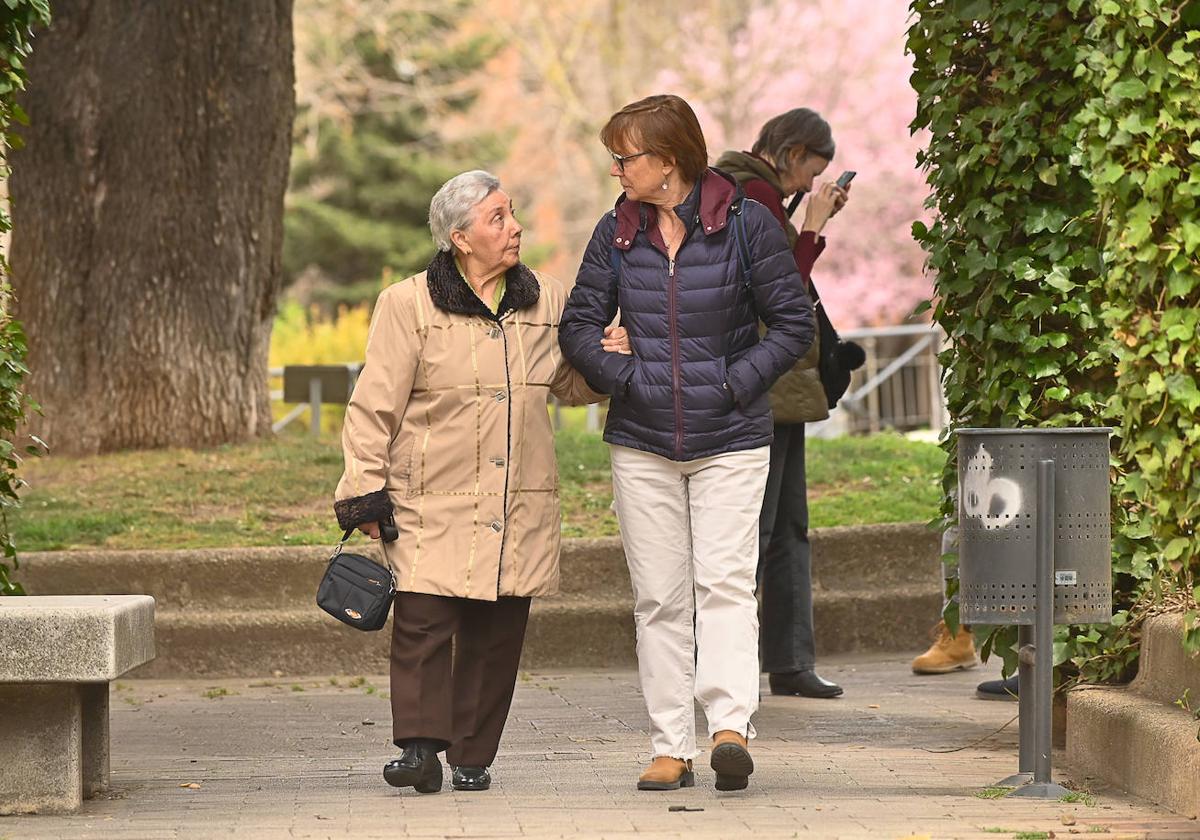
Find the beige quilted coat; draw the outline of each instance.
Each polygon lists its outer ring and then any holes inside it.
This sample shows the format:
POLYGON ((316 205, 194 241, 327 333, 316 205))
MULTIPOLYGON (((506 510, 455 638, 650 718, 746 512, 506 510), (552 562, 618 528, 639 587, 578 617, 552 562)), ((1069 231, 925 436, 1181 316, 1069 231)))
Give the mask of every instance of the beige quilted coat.
POLYGON ((556 593, 559 584, 560 508, 554 438, 547 407, 550 393, 569 405, 600 401, 605 396, 592 391, 558 351, 558 326, 566 295, 557 283, 520 265, 508 272, 499 317, 491 313, 459 275, 449 254, 438 254, 427 271, 394 284, 380 295, 373 315, 364 366, 347 409, 343 433, 345 469, 334 496, 339 522, 346 529, 393 513, 400 539, 383 547, 396 570, 397 590, 487 600, 503 596, 536 596, 556 593))

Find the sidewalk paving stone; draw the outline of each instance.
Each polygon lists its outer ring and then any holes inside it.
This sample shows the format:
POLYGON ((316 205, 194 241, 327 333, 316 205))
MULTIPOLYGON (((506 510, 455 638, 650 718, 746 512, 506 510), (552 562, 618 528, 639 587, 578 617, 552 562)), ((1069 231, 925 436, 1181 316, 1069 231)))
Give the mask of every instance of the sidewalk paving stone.
MULTIPOLYGON (((490 792, 459 794, 448 789, 431 797, 389 788, 381 779, 381 766, 392 754, 386 676, 364 675, 365 679, 294 677, 248 680, 128 680, 115 685, 112 696, 112 788, 74 815, 0 818, 0 840, 141 840, 235 837, 244 840, 283 838, 732 838, 1013 838, 1020 832, 1042 832, 1044 836, 1200 840, 1200 824, 1118 791, 1092 788, 1094 803, 982 799, 975 794, 1017 769, 1015 705, 973 699, 974 684, 998 674, 995 666, 936 677, 912 676, 907 657, 888 654, 831 656, 822 662, 822 674, 845 685, 846 695, 833 701, 765 696, 755 722, 760 735, 751 745, 757 768, 745 792, 717 793, 704 755, 697 759, 697 787, 668 793, 637 792, 633 783, 649 755, 645 711, 633 671, 522 673, 490 792), (671 804, 704 810, 671 812, 671 804)), ((1056 754, 1055 780, 1087 788, 1091 780, 1075 778, 1056 754)))

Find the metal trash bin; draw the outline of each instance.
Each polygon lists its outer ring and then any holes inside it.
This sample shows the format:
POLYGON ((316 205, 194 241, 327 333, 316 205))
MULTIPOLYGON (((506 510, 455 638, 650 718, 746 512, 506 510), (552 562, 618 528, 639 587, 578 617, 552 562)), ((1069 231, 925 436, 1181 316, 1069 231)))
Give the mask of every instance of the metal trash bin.
POLYGON ((965 624, 1018 625, 1020 748, 1019 772, 997 784, 1016 788, 1010 796, 1055 800, 1069 791, 1050 780, 1054 624, 1108 623, 1112 618, 1109 462, 1109 427, 1041 429, 959 429, 958 434, 959 619, 965 624))
POLYGON ((1020 429, 967 429, 957 430, 959 498, 959 591, 960 621, 969 624, 1025 625, 1035 622, 1037 586, 1035 541, 1036 533, 1037 463, 1047 459, 1054 460, 1054 624, 1109 623, 1112 613, 1109 465, 1108 428, 1020 429))

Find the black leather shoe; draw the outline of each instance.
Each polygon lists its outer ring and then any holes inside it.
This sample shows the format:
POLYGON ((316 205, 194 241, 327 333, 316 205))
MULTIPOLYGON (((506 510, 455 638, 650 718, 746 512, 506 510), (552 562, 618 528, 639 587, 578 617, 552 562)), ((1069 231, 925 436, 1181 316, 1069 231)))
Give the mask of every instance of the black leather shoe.
POLYGON ((434 793, 441 790, 443 781, 442 766, 438 758, 436 748, 426 743, 411 743, 404 746, 401 756, 385 764, 383 775, 387 783, 394 787, 412 787, 417 791, 423 793, 434 793))
POLYGON ((991 680, 980 683, 975 691, 977 699, 1008 701, 1016 701, 1019 697, 1019 683, 1017 674, 1005 679, 991 680))
POLYGON ((816 674, 815 670, 809 670, 785 673, 770 673, 769 678, 770 691, 774 695, 786 695, 825 699, 837 697, 843 694, 843 688, 835 683, 823 679, 816 674))
POLYGON ((452 789, 460 791, 482 791, 490 788, 491 779, 488 767, 466 766, 453 766, 452 771, 452 789))

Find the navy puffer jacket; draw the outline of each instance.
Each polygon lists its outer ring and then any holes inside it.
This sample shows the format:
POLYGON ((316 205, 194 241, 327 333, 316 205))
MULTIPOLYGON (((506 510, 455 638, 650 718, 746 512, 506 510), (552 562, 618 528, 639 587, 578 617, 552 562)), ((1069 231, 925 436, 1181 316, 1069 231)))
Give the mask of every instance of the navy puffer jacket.
POLYGON ((709 168, 684 202, 675 209, 688 230, 671 266, 652 206, 623 199, 598 222, 560 322, 560 343, 565 356, 594 389, 612 396, 603 439, 681 462, 770 444, 774 430, 766 391, 812 344, 814 313, 783 230, 765 207, 745 197, 731 177, 709 168), (604 329, 619 310, 631 341, 633 356, 605 352, 599 343, 604 329), (750 286, 742 278, 733 228, 735 212, 743 213, 752 266, 750 286), (620 250, 619 277, 613 271, 613 248, 620 250), (768 326, 760 340, 758 319, 768 326))

